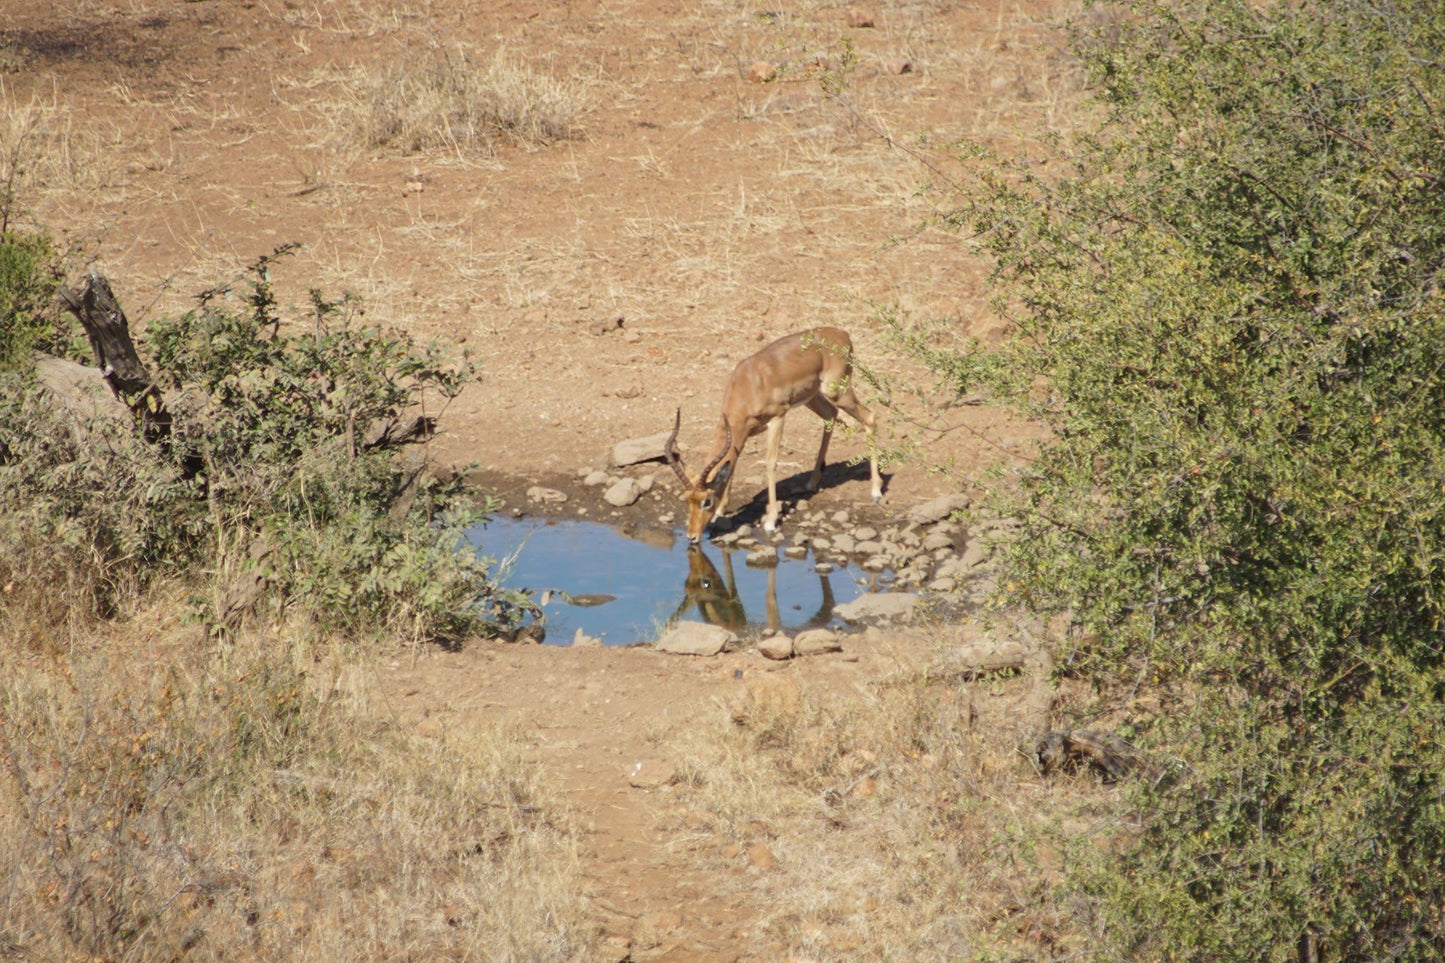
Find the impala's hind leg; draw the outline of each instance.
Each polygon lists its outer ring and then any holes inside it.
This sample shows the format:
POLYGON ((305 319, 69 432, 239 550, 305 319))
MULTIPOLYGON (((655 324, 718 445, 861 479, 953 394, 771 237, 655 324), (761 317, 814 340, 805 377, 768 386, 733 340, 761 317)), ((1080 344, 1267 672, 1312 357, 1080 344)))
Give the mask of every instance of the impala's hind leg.
POLYGON ((824 423, 822 436, 814 468, 808 483, 808 490, 815 493, 820 488, 826 456, 838 410, 833 404, 820 394, 807 402, 807 407, 821 418, 824 423))
POLYGON ((847 413, 864 427, 869 450, 868 455, 871 479, 871 497, 876 503, 881 497, 882 491, 880 475, 873 443, 875 438, 876 416, 859 402, 851 387, 846 387, 830 399, 833 405, 847 413))

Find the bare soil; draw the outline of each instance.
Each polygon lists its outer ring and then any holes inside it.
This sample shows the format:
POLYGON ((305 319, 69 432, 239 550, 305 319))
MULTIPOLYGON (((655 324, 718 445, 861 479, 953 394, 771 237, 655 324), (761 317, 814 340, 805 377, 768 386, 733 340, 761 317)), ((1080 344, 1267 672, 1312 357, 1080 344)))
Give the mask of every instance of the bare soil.
MULTIPOLYGON (((970 487, 984 468, 1026 453, 1031 431, 980 405, 936 413, 930 378, 888 338, 875 306, 894 305, 907 317, 949 319, 943 338, 995 340, 1001 330, 973 244, 939 223, 962 198, 917 190, 946 177, 960 136, 1011 151, 1068 105, 1079 81, 1046 20, 1072 8, 1060 0, 953 2, 890 0, 858 4, 872 26, 850 26, 851 7, 829 1, 771 6, 746 0, 514 0, 462 2, 345 0, 6 0, 0 13, 0 101, 11 114, 31 104, 46 109, 45 164, 21 202, 25 218, 63 240, 77 269, 91 262, 108 276, 135 323, 188 308, 197 293, 241 276, 247 264, 289 241, 305 247, 273 271, 284 302, 304 306, 307 288, 358 293, 373 321, 470 353, 483 375, 447 412, 429 456, 441 464, 479 464, 486 484, 519 505, 528 485, 558 486, 573 496, 562 511, 604 514, 597 492, 577 484, 581 469, 603 467, 614 442, 665 430, 681 406, 683 450, 694 455, 710 438, 724 379, 735 362, 773 338, 816 323, 847 327, 865 364, 893 380, 897 411, 883 413, 885 443, 915 450, 889 469, 885 502, 872 507, 857 473, 836 471, 813 504, 883 521, 940 492, 970 487), (539 147, 499 137, 488 152, 370 147, 355 127, 353 84, 403 63, 460 50, 483 61, 503 50, 541 74, 576 81, 588 104, 572 137, 539 147), (748 79, 758 60, 780 71, 769 84, 748 79)), ((770 871, 738 853, 720 884, 713 852, 690 837, 666 787, 645 774, 675 764, 659 755, 664 731, 713 722, 751 677, 783 671, 812 686, 867 678, 886 657, 865 647, 776 669, 748 651, 702 661, 629 650, 575 650, 479 643, 459 653, 423 655, 390 671, 385 689, 403 719, 451 736, 485 720, 515 718, 589 827, 582 863, 606 942, 618 958, 769 959, 779 949, 757 941, 760 912, 748 880, 770 871)), ((818 427, 806 412, 791 417, 783 455, 785 474, 809 465, 818 427)), ((762 481, 750 450, 735 492, 746 501, 762 481)), ((885 660, 926 657, 926 643, 901 638, 885 660)), ((861 454, 861 437, 836 437, 834 462, 861 454)), ((661 494, 631 511, 652 518, 669 507, 661 494)))

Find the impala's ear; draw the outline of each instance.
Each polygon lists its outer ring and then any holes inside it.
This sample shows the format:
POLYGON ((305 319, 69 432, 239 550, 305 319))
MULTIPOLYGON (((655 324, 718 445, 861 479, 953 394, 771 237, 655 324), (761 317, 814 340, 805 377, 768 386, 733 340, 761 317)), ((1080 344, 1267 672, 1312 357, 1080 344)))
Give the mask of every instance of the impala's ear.
POLYGON ((722 465, 707 485, 715 495, 720 494, 732 474, 735 463, 730 461, 722 465))

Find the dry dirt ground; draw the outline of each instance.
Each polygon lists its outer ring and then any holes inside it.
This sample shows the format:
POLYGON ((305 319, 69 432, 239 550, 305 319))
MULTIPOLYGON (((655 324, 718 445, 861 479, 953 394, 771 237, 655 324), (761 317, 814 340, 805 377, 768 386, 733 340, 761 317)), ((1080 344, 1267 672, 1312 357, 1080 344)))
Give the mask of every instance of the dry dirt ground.
MULTIPOLYGON (((978 405, 936 415, 928 377, 888 339, 876 307, 952 322, 938 338, 996 338, 1000 329, 973 246, 937 219, 960 198, 919 190, 948 178, 954 138, 967 137, 1010 151, 1064 115, 1080 83, 1050 24, 1072 8, 1059 0, 878 0, 773 4, 756 0, 3 0, 0 4, 0 95, 9 121, 38 116, 21 214, 64 242, 76 271, 92 263, 110 278, 134 323, 190 307, 197 292, 240 277, 254 259, 289 241, 305 246, 274 271, 284 304, 304 304, 307 287, 360 295, 370 320, 471 353, 483 375, 445 414, 434 460, 476 464, 505 495, 539 482, 578 492, 566 510, 587 504, 574 479, 581 468, 602 466, 614 441, 664 431, 681 405, 683 450, 694 455, 707 442, 727 371, 764 342, 813 323, 850 329, 862 360, 896 382, 882 440, 917 452, 891 469, 885 503, 869 509, 864 482, 832 484, 817 503, 891 515, 942 491, 971 487, 981 468, 1025 453, 1029 431, 978 405), (359 130, 357 91, 402 67, 466 55, 481 65, 499 59, 554 81, 578 109, 571 136, 543 145, 499 137, 486 149, 373 147, 359 130), (749 79, 758 61, 778 69, 771 83, 749 79), (951 475, 926 470, 951 461, 951 475)), ((694 661, 644 652, 479 646, 399 664, 386 687, 401 716, 439 732, 506 715, 519 721, 591 830, 581 855, 601 924, 619 954, 676 959, 769 958, 754 929, 762 911, 747 882, 772 870, 736 853, 727 887, 676 831, 665 786, 628 784, 637 763, 655 768, 659 730, 696 724, 770 670, 753 654, 694 661)), ((885 661, 927 654, 854 652, 779 669, 811 684, 858 684, 885 661)), ((809 462, 817 424, 806 412, 792 417, 782 460, 794 472, 809 462)), ((737 490, 749 499, 760 478, 750 449, 737 490)), ((837 438, 834 460, 860 453, 860 438, 837 438)))

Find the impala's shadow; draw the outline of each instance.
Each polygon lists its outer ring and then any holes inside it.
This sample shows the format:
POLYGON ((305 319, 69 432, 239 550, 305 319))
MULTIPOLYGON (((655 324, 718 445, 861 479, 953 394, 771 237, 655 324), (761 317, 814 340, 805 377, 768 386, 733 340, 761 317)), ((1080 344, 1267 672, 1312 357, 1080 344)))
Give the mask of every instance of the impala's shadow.
MULTIPOLYGON (((683 599, 668 620, 668 624, 674 623, 695 606, 700 617, 706 622, 741 632, 750 624, 746 609, 739 593, 733 565, 734 550, 722 550, 722 572, 718 570, 701 546, 690 545, 687 550, 688 571, 684 583, 683 599)), ((767 569, 764 602, 765 613, 763 623, 770 631, 779 631, 782 626, 777 597, 777 568, 767 569)), ((836 603, 828 574, 819 572, 821 601, 818 609, 803 627, 826 626, 831 619, 836 603)))
MULTIPOLYGON (((793 510, 799 498, 809 497, 822 491, 859 481, 868 481, 870 477, 868 463, 864 461, 853 463, 842 461, 825 466, 817 492, 807 489, 812 470, 804 469, 778 480, 777 489, 781 509, 780 520, 787 517, 793 510)), ((757 525, 765 518, 768 501, 767 489, 765 481, 747 502, 736 505, 730 512, 713 522, 713 531, 726 532, 745 524, 757 525)), ((882 493, 886 494, 890 486, 892 474, 880 473, 882 493)))

